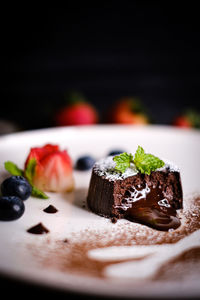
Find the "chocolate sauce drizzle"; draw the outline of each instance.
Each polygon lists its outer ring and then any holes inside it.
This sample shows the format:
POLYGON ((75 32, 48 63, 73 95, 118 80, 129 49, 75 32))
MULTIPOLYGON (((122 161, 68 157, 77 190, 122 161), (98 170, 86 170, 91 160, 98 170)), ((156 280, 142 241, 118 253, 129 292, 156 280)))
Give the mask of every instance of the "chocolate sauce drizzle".
POLYGON ((57 212, 58 211, 57 208, 52 205, 50 205, 43 210, 44 212, 52 214, 57 212))
POLYGON ((28 229, 27 232, 33 234, 45 234, 49 232, 49 231, 41 222, 36 225, 28 229))
POLYGON ((158 230, 166 231, 170 229, 175 229, 179 227, 181 223, 176 213, 176 209, 172 207, 168 200, 164 197, 162 190, 158 187, 150 187, 146 186, 145 188, 141 188, 135 189, 135 187, 126 192, 126 198, 123 199, 121 209, 125 210, 124 217, 131 221, 140 223, 148 226, 158 230))

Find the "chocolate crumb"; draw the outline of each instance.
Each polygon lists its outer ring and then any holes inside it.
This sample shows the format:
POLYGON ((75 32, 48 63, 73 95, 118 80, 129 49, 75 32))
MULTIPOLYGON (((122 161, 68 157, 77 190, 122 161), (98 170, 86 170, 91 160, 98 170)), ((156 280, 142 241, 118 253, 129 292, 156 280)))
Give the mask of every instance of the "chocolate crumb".
POLYGON ((45 234, 49 232, 49 231, 41 222, 36 225, 28 229, 27 232, 33 234, 45 234))
POLYGON ((114 218, 111 218, 111 222, 115 224, 115 222, 116 224, 118 219, 116 217, 112 217, 114 218))
POLYGON ((43 210, 44 212, 52 214, 52 213, 56 213, 58 211, 57 208, 52 205, 50 205, 43 210))
POLYGON ((64 239, 63 241, 64 243, 68 243, 70 241, 68 239, 64 239))

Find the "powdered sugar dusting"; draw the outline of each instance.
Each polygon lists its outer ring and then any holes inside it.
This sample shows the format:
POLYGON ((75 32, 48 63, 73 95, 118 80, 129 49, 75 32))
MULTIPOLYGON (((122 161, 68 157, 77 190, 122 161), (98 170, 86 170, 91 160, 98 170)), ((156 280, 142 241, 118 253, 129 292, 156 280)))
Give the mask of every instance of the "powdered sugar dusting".
POLYGON ((109 181, 113 181, 121 179, 121 180, 126 178, 132 176, 136 175, 138 172, 136 169, 134 164, 132 162, 130 168, 127 168, 125 172, 122 174, 116 171, 115 168, 116 164, 113 160, 113 156, 109 156, 105 158, 104 158, 97 162, 96 162, 94 166, 94 170, 98 173, 99 176, 105 176, 105 178, 111 180, 109 181))
POLYGON ((171 172, 180 172, 180 170, 178 166, 172 162, 166 159, 162 158, 162 159, 165 163, 165 165, 161 168, 159 168, 155 171, 162 171, 166 169, 167 169, 171 172))
MULTIPOLYGON (((115 168, 116 164, 113 160, 113 156, 109 156, 107 157, 102 159, 95 163, 94 167, 93 168, 96 173, 100 176, 103 176, 107 179, 111 181, 120 180, 122 180, 128 177, 136 175, 138 172, 138 171, 133 163, 131 163, 130 167, 126 169, 126 170, 123 174, 116 171, 115 168)), ((165 164, 162 168, 158 168, 157 171, 163 171, 167 169, 168 170, 172 172, 179 172, 179 168, 174 164, 168 160, 163 159, 163 160, 165 163, 165 164)))

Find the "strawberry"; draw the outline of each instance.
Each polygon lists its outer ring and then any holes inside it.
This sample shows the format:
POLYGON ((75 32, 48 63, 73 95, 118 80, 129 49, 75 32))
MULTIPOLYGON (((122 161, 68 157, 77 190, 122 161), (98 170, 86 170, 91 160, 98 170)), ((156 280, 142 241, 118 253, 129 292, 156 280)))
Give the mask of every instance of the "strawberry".
POLYGON ((176 117, 173 122, 172 124, 175 126, 176 126, 184 128, 200 128, 200 115, 197 111, 193 110, 187 110, 181 115, 176 117))
POLYGON ((72 163, 69 155, 66 150, 62 151, 58 148, 60 146, 48 144, 42 147, 31 148, 30 152, 25 163, 25 171, 31 159, 35 159, 36 163, 32 180, 32 183, 39 189, 43 191, 58 192, 71 191, 74 186, 74 182, 72 172, 72 163))
POLYGON ((57 113, 55 117, 55 122, 57 126, 78 125, 85 125, 94 124, 98 122, 98 114, 95 108, 84 99, 80 94, 76 93, 72 93, 67 96, 66 100, 67 100, 68 104, 62 107, 61 108, 57 113))
POLYGON ((93 124, 97 123, 97 114, 93 107, 90 105, 86 103, 77 103, 63 108, 57 113, 56 118, 56 124, 57 126, 76 125, 86 125, 93 124))
POLYGON ((147 116, 144 112, 144 110, 140 102, 137 100, 133 98, 122 98, 114 107, 110 115, 110 120, 112 123, 127 124, 145 124, 149 123, 148 117, 147 116))
POLYGON ((57 145, 46 144, 45 146, 41 147, 31 148, 30 152, 27 158, 25 164, 25 168, 27 165, 29 160, 33 158, 35 158, 37 162, 38 161, 39 161, 44 157, 52 153, 59 151, 59 146, 57 145))

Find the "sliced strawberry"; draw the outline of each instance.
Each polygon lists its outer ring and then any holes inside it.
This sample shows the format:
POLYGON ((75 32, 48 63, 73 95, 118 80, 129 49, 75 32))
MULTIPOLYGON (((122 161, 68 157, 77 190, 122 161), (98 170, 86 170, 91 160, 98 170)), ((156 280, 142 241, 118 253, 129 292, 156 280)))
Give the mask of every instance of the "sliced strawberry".
POLYGON ((59 151, 59 146, 57 145, 46 144, 45 146, 41 147, 39 147, 31 148, 30 152, 26 160, 25 165, 25 169, 27 165, 27 164, 30 159, 35 158, 37 162, 38 161, 39 161, 47 155, 48 155, 57 151, 59 151))
POLYGON ((74 186, 74 183, 72 171, 72 163, 69 155, 66 150, 60 151, 58 145, 52 145, 48 144, 43 147, 39 148, 32 148, 28 157, 25 164, 25 169, 30 159, 35 158, 36 160, 36 165, 34 175, 32 180, 34 185, 39 189, 43 191, 59 192, 63 192, 72 190, 74 186))
POLYGON ((47 191, 58 192, 62 192, 72 190, 74 182, 73 183, 72 170, 71 161, 66 151, 61 151, 63 152, 55 152, 48 155, 44 157, 36 167, 36 170, 35 175, 33 179, 33 182, 39 189, 47 191))

